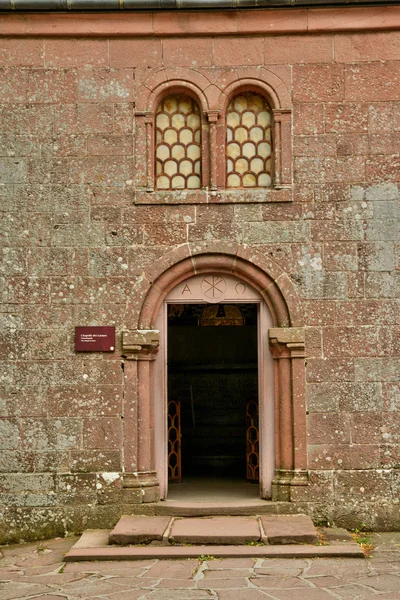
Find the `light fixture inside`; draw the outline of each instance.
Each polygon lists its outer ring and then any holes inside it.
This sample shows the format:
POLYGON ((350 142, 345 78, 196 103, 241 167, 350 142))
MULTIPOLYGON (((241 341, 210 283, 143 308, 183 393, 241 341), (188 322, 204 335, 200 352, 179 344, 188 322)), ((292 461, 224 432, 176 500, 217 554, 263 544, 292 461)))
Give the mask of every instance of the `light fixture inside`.
POLYGON ((244 317, 238 305, 234 304, 210 304, 205 306, 200 316, 199 321, 199 326, 242 326, 246 323, 244 317))

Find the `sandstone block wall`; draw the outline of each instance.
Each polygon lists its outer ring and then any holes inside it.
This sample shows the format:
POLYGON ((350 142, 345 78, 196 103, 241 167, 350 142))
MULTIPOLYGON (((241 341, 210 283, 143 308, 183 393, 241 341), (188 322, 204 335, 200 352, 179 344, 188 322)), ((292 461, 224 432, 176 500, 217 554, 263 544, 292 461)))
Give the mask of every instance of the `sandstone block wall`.
POLYGON ((290 276, 302 301, 306 330, 309 487, 300 487, 293 500, 319 520, 358 527, 361 521, 376 529, 399 528, 400 469, 400 32, 314 34, 310 35, 166 37, 153 35, 141 38, 2 38, 0 46, 0 193, 2 256, 0 271, 1 327, 0 470, 3 540, 47 536, 114 524, 121 511, 124 373, 120 347, 112 354, 74 354, 74 325, 114 325, 120 331, 135 327, 142 299, 142 271, 173 248, 188 243, 227 241, 245 243, 274 260, 290 276), (139 82, 153 72, 182 66, 213 81, 235 67, 267 67, 286 84, 293 102, 294 193, 292 201, 211 204, 135 205, 141 175, 136 166, 144 145, 135 135, 135 107, 139 82))

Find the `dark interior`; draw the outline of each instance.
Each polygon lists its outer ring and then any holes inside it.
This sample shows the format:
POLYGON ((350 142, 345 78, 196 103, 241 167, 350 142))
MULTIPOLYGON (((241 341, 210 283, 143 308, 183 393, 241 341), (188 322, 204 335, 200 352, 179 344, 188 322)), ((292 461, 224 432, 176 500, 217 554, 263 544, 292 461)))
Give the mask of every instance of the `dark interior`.
MULTIPOLYGON (((257 329, 257 304, 237 304, 243 319, 243 324, 229 325, 204 324, 204 304, 171 305, 168 320, 168 400, 179 400, 181 405, 182 478, 197 476, 246 478, 246 402, 258 399, 257 329)), ((225 305, 217 305, 219 313, 223 314, 225 305)))

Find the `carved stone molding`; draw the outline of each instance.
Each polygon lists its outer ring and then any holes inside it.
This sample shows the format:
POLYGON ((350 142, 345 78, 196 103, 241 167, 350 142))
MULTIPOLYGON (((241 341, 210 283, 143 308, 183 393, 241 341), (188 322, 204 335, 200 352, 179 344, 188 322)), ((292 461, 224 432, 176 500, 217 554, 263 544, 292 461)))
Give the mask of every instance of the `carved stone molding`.
POLYGON ((122 351, 126 358, 132 360, 154 360, 159 347, 160 337, 160 332, 157 330, 138 330, 134 331, 122 332, 122 351))
POLYGON ((160 499, 159 483, 155 471, 142 471, 135 473, 125 473, 123 480, 123 503, 127 505, 132 504, 138 504, 156 502, 160 499))
POLYGON ((305 416, 304 355, 305 357, 305 330, 301 327, 269 328, 269 339, 271 351, 275 362, 276 392, 275 400, 276 432, 276 463, 275 474, 272 485, 272 499, 276 501, 291 501, 291 487, 308 485, 307 460, 305 442, 306 429, 305 416))
POLYGON ((305 356, 305 335, 304 328, 300 327, 294 327, 290 328, 273 328, 269 329, 269 339, 270 345, 274 358, 279 358, 280 355, 286 355, 295 358, 295 357, 302 358, 305 356))

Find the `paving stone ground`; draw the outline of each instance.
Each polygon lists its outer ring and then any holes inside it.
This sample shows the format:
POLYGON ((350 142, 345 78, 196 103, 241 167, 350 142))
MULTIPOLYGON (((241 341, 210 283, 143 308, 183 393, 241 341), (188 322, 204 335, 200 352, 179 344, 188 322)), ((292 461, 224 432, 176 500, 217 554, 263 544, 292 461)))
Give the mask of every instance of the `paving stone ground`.
POLYGON ((195 560, 152 560, 109 562, 82 562, 65 564, 63 560, 64 553, 76 542, 76 538, 58 539, 35 543, 0 547, 0 600, 34 599, 54 600, 234 600, 400 600, 400 532, 372 534, 371 539, 375 547, 371 557, 364 559, 217 559, 205 556, 195 560))

